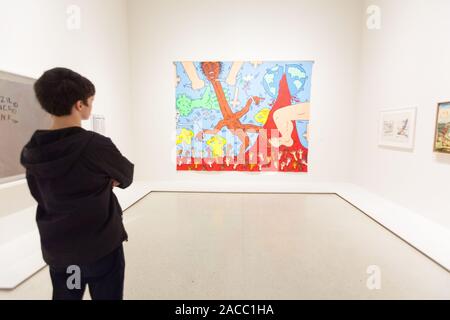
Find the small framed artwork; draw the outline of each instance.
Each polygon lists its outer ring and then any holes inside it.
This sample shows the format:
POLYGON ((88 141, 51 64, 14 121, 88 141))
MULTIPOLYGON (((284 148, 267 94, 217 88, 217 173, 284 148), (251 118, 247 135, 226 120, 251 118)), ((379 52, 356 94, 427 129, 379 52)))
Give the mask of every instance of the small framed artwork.
POLYGON ((446 153, 450 153, 450 102, 438 103, 437 117, 435 133, 434 148, 434 152, 446 153))
POLYGON ((413 149, 414 145, 416 116, 417 110, 416 108, 404 108, 402 109, 396 109, 382 110, 380 118, 379 139, 379 145, 381 146, 405 149, 413 149))

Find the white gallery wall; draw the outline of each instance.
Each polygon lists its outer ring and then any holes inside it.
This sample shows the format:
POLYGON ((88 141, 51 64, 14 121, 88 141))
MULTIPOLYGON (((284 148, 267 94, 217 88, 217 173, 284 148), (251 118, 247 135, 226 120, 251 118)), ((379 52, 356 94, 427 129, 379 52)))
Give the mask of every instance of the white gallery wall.
MULTIPOLYGON (((128 38, 127 25, 127 4, 125 0, 38 0, 0 0, 1 15, 0 24, 0 37, 2 41, 0 53, 0 70, 37 78, 47 69, 60 66, 71 68, 91 79, 97 87, 97 93, 93 113, 106 115, 106 134, 112 138, 121 151, 134 161, 134 141, 132 133, 130 95, 128 38), (80 29, 71 29, 67 26, 73 26, 71 18, 74 11, 67 11, 73 3, 80 7, 80 29)), ((34 205, 25 182, 11 185, 3 185, 0 190, 0 217, 34 205)), ((89 129, 89 123, 83 124, 89 129)))
MULTIPOLYGON (((174 189, 181 185, 216 189, 222 186, 246 188, 248 192, 266 186, 265 190, 294 189, 295 185, 319 182, 344 182, 353 183, 440 224, 450 229, 450 205, 447 200, 450 171, 450 155, 432 153, 437 103, 450 100, 450 46, 448 39, 450 32, 450 0, 230 0, 226 1, 206 0, 0 0, 2 18, 0 22, 0 70, 37 78, 44 70, 57 66, 72 68, 93 80, 97 87, 94 113, 106 115, 106 133, 135 165, 135 178, 174 189), (309 173, 177 172, 175 162, 175 71, 172 62, 179 60, 314 60, 311 101, 309 173), (412 152, 378 147, 379 113, 384 108, 418 107, 415 148, 412 152), (366 29, 366 7, 377 4, 381 11, 381 30, 366 29), (74 4, 81 8, 81 29, 67 29, 68 15, 67 8, 74 4)), ((34 204, 24 182, 0 186, 0 218, 34 204)), ((35 229, 35 223, 27 217, 27 222, 19 226, 22 231, 35 229)), ((424 228, 425 238, 434 236, 424 228)), ((0 245, 5 237, 3 232, 0 236, 0 245)))
POLYGON ((381 11, 381 29, 375 30, 363 29, 361 76, 361 83, 356 112, 356 125, 353 133, 355 143, 352 179, 355 183, 449 228, 450 222, 449 184, 450 178, 450 155, 433 153, 433 145, 437 107, 438 102, 450 101, 450 0, 367 0, 364 5, 378 5, 381 11), (413 151, 407 151, 378 147, 378 129, 379 113, 383 108, 417 107, 417 121, 415 147, 413 151))
POLYGON ((175 189, 180 183, 210 185, 214 187, 226 184, 247 185, 249 189, 264 185, 272 186, 275 191, 279 185, 324 181, 348 181, 353 158, 356 98, 355 89, 359 82, 362 17, 362 2, 358 0, 278 0, 233 0, 225 1, 203 0, 129 0, 129 27, 131 58, 131 83, 137 151, 137 175, 156 182, 166 182, 175 189), (202 172, 177 172, 175 162, 175 74, 173 62, 181 60, 245 60, 315 60, 312 77, 309 174, 224 172, 220 173, 202 172))

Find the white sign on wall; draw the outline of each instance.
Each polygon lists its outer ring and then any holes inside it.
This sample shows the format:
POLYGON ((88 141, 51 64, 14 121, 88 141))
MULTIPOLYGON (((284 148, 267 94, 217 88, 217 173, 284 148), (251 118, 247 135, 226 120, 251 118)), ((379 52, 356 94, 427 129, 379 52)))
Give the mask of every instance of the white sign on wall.
POLYGON ((105 116, 101 115, 92 115, 92 125, 93 131, 100 134, 105 135, 105 116))

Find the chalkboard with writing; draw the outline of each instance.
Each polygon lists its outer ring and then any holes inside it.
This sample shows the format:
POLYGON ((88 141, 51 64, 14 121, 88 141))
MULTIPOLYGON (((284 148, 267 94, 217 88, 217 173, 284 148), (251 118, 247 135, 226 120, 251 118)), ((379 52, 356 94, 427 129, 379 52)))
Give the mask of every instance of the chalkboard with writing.
POLYGON ((35 96, 33 89, 34 79, 16 75, 4 72, 0 72, 0 183, 2 183, 23 178, 25 170, 20 163, 20 153, 24 145, 28 142, 35 130, 42 129, 48 129, 51 124, 51 118, 40 106, 35 96))

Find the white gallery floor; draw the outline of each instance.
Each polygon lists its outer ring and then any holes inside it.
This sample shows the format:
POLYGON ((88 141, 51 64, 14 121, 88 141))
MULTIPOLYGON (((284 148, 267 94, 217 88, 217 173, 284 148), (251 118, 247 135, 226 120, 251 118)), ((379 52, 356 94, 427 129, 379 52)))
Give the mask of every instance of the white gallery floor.
MULTIPOLYGON (((406 243, 338 196, 333 194, 160 193, 156 192, 150 194, 125 212, 126 227, 129 234, 129 242, 125 244, 127 266, 124 299, 450 299, 450 273, 406 243), (368 279, 373 280, 375 275, 367 270, 378 270, 381 288, 370 290, 367 285, 368 279)), ((51 295, 51 285, 47 267, 12 291, 0 291, 0 299, 49 299, 51 295)))

